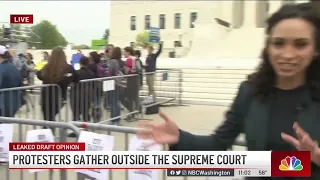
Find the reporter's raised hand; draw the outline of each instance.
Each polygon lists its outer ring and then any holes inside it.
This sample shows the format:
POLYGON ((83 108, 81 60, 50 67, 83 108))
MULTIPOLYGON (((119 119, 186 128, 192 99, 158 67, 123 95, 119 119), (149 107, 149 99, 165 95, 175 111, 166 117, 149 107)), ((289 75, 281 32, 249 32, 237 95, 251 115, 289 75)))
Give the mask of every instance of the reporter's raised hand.
POLYGON ((139 122, 139 127, 142 129, 137 132, 137 136, 140 138, 145 139, 150 139, 154 141, 158 144, 168 144, 170 145, 178 143, 179 137, 179 129, 177 125, 166 115, 163 113, 159 113, 160 117, 165 121, 163 122, 155 122, 143 121, 139 122))
POLYGON ((320 166, 320 149, 318 143, 319 142, 314 141, 304 129, 296 122, 295 122, 293 126, 294 131, 297 136, 297 138, 296 138, 285 133, 281 133, 282 139, 292 145, 299 151, 310 151, 311 153, 311 159, 313 162, 319 166, 320 166))

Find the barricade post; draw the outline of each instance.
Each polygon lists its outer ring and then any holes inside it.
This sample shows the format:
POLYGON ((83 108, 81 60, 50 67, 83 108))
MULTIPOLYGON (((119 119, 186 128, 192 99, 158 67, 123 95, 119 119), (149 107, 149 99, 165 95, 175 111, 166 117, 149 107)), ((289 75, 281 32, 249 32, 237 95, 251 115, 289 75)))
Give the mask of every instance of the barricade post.
POLYGON ((140 112, 139 107, 139 85, 137 80, 139 79, 138 75, 134 74, 133 75, 129 75, 106 77, 102 78, 88 79, 82 80, 78 83, 74 84, 70 87, 70 90, 67 104, 71 107, 72 117, 72 121, 77 121, 81 120, 85 122, 104 123, 118 123, 120 118, 131 117, 140 112))
POLYGON ((168 79, 166 79, 170 81, 166 82, 169 84, 164 86, 177 86, 178 95, 177 93, 176 98, 177 103, 178 101, 178 105, 182 105, 182 101, 183 87, 183 71, 181 69, 175 68, 159 68, 158 71, 167 72, 168 74, 168 79))
MULTIPOLYGON (((59 141, 62 142, 66 142, 67 138, 66 133, 67 135, 66 131, 69 130, 73 131, 76 135, 78 137, 80 133, 80 130, 74 125, 70 123, 58 122, 52 121, 36 120, 21 118, 1 117, 0 118, 0 123, 17 124, 19 125, 19 127, 22 125, 32 125, 34 130, 35 129, 40 129, 44 127, 49 128, 59 128, 60 130, 58 136, 59 134, 59 141), (41 127, 36 127, 39 126, 41 127)), ((67 171, 65 170, 60 170, 60 180, 67 180, 67 171)), ((17 133, 18 133, 18 140, 19 142, 23 142, 26 140, 23 138, 24 131, 20 131, 20 128, 19 129, 17 133)), ((18 178, 10 178, 11 174, 7 164, 6 171, 6 180, 15 180, 18 178)), ((21 180, 30 179, 30 175, 26 178, 23 170, 20 170, 19 179, 21 180)), ((42 176, 38 178, 39 173, 35 172, 34 175, 34 179, 37 180, 37 179, 46 180, 42 176)), ((54 174, 52 170, 49 170, 49 179, 52 180, 54 179, 54 174)), ((14 130, 14 134, 16 133, 14 130)))
MULTIPOLYGON (((61 117, 60 110, 63 107, 61 95, 61 90, 59 86, 54 84, 45 84, 41 85, 25 86, 12 88, 0 89, 0 102, 2 105, 0 111, 0 116, 7 117, 12 117, 36 119, 42 119, 54 121, 61 121, 61 117), (57 119, 55 118, 58 114, 57 119)), ((22 131, 21 127, 18 128, 22 131)))
POLYGON ((142 119, 144 114, 149 112, 147 108, 149 108, 166 104, 171 103, 179 105, 182 105, 182 71, 177 69, 159 69, 155 72, 147 72, 144 74, 145 78, 145 82, 142 91, 140 91, 140 97, 145 98, 142 107, 142 119), (147 100, 146 97, 150 97, 147 100))

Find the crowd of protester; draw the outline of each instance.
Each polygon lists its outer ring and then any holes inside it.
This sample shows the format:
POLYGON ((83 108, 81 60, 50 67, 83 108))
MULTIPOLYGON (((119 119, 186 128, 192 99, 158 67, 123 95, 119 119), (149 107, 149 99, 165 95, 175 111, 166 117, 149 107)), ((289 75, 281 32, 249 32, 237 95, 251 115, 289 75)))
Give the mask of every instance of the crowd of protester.
MULTIPOLYGON (((95 122, 101 120, 101 115, 103 110, 110 111, 111 124, 119 125, 122 106, 130 112, 136 111, 140 111, 140 104, 139 91, 143 84, 143 79, 144 71, 150 73, 154 73, 156 69, 156 61, 162 50, 162 46, 160 43, 158 52, 153 53, 153 47, 149 48, 145 66, 140 58, 141 52, 130 47, 125 47, 123 50, 119 47, 115 47, 110 43, 106 48, 104 53, 99 53, 95 51, 90 52, 88 56, 82 55, 78 62, 74 62, 68 63, 67 57, 63 49, 59 47, 53 49, 51 53, 43 52, 43 59, 36 64, 31 53, 19 54, 15 57, 5 46, 0 46, 0 89, 11 88, 34 85, 36 76, 44 84, 50 84, 50 86, 42 87, 41 92, 40 101, 42 113, 45 120, 52 121, 56 120, 56 116, 65 105, 69 98, 74 122, 82 119, 84 121, 90 121, 91 119, 95 122), (118 76, 113 78, 115 82, 115 86, 114 90, 103 91, 103 80, 113 76, 118 76), (70 97, 66 97, 68 93, 68 87, 70 87, 70 97), (79 67, 75 67, 77 63, 79 67)), ((33 92, 31 87, 28 91, 16 91, 22 95, 23 103, 16 104, 15 108, 11 110, 12 105, 2 105, 0 110, 1 116, 13 117, 20 107, 27 103, 27 107, 35 105, 30 96, 33 92), (6 109, 11 113, 1 111, 6 109)), ((156 101, 154 90, 154 78, 149 78, 154 75, 147 74, 147 82, 150 91, 149 94, 155 96, 152 98, 156 101)), ((135 120, 135 113, 123 118, 129 122, 135 120)), ((1 100, 8 97, 5 93, 2 93, 1 100)), ((10 101, 14 103, 18 101, 10 101)), ((78 50, 79 54, 82 52, 78 50)))

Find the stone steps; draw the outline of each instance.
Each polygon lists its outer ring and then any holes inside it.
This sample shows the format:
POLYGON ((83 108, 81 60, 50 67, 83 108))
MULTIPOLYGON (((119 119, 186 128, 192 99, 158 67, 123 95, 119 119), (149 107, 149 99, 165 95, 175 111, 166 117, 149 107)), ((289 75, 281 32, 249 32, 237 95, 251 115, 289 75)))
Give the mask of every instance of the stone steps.
MULTIPOLYGON (((208 69, 191 69, 187 68, 185 69, 181 68, 182 76, 177 72, 169 72, 167 80, 163 81, 162 72, 158 72, 156 75, 156 80, 155 85, 157 97, 160 98, 179 97, 179 92, 182 99, 182 102, 188 104, 220 105, 229 106, 232 102, 236 95, 238 91, 239 84, 247 78, 247 76, 253 72, 253 67, 252 69, 246 68, 231 68, 215 67, 208 69), (180 77, 182 77, 182 81, 179 83, 180 77), (178 87, 181 85, 181 88, 178 87)), ((142 88, 142 89, 140 94, 144 96, 147 95, 148 91, 147 85, 142 88)))

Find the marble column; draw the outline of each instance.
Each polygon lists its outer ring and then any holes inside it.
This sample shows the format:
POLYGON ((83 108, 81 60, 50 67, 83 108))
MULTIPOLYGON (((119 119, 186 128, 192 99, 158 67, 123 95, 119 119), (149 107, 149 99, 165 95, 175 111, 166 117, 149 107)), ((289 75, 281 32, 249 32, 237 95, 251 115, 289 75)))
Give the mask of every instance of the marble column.
POLYGON ((244 20, 243 27, 256 27, 256 23, 257 9, 257 1, 245 1, 244 4, 245 2, 244 9, 244 20))
POLYGON ((264 28, 266 24, 266 21, 268 17, 268 6, 270 1, 265 0, 263 1, 258 1, 256 5, 257 9, 256 10, 256 20, 257 28, 264 28))
POLYGON ((281 8, 281 7, 283 3, 282 1, 269 1, 269 15, 270 15, 274 13, 281 8))
POLYGON ((232 22, 233 28, 239 28, 243 25, 244 21, 245 2, 244 0, 236 0, 232 2, 232 22))

